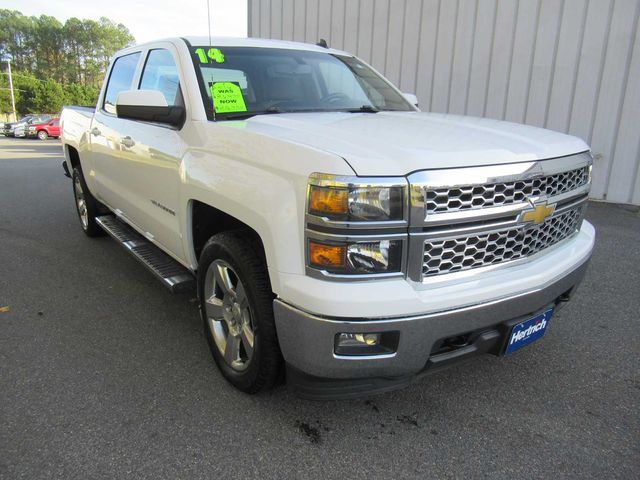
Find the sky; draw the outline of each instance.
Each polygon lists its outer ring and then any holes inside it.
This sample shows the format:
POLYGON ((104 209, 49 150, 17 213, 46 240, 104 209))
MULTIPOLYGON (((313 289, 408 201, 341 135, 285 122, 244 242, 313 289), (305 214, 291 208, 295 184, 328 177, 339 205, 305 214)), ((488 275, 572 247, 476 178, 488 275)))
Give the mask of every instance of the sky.
MULTIPOLYGON (((138 43, 169 37, 191 35, 199 35, 206 36, 208 31, 207 18, 207 0, 175 0, 164 2, 153 0, 109 0, 105 1, 85 0, 37 0, 19 1, 0 0, 0 8, 17 10, 28 16, 45 14, 55 17, 62 22, 71 17, 98 20, 102 15, 118 23, 122 23, 129 28, 138 43)), ((247 37, 247 0, 209 0, 211 13, 211 36, 224 36, 247 37)))

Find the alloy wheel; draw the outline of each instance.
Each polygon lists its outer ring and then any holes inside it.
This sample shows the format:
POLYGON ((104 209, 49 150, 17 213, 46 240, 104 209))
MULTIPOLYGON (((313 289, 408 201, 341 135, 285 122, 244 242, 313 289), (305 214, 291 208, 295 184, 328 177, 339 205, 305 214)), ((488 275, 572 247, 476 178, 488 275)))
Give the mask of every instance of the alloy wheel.
POLYGON ((207 323, 215 344, 225 362, 233 369, 237 371, 244 371, 249 365, 254 353, 255 345, 255 330, 253 317, 244 285, 235 271, 228 263, 218 259, 213 261, 209 266, 205 277, 204 294, 207 323))
POLYGON ((74 179, 74 191, 78 213, 83 227, 86 230, 88 227, 88 223, 89 221, 87 207, 85 198, 80 179, 77 174, 74 179))

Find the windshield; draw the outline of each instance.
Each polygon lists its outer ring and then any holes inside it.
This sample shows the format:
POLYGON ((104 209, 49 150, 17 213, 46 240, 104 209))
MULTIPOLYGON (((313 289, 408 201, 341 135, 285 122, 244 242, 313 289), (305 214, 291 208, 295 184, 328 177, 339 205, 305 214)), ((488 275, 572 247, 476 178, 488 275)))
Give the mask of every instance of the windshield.
POLYGON ((356 58, 319 52, 271 48, 239 47, 217 47, 198 46, 190 48, 199 77, 204 104, 210 119, 218 120, 244 118, 259 114, 320 111, 374 112, 382 110, 414 111, 410 103, 384 79, 356 58))

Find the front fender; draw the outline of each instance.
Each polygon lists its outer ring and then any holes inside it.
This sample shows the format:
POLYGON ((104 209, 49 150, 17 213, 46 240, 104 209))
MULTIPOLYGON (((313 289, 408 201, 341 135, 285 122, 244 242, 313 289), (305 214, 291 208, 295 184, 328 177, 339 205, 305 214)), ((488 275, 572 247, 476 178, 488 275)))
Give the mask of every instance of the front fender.
POLYGON ((198 267, 194 250, 189 210, 192 201, 196 200, 222 211, 249 226, 257 232, 263 243, 273 290, 278 293, 280 284, 279 273, 304 275, 305 268, 304 235, 304 224, 307 181, 310 174, 319 171, 348 175, 353 173, 344 160, 337 156, 300 145, 237 129, 209 124, 216 134, 210 136, 211 140, 204 142, 205 148, 189 150, 181 163, 182 197, 180 204, 184 206, 182 231, 188 233, 184 237, 188 261, 194 270, 198 267))

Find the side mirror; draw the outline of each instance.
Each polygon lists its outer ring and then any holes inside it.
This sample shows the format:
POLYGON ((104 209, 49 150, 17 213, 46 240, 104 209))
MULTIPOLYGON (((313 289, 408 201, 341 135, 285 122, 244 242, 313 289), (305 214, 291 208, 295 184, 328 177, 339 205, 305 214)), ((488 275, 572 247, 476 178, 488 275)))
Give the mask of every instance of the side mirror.
POLYGON ((116 101, 116 113, 119 118, 124 118, 151 122, 168 124, 179 128, 184 124, 185 118, 185 108, 181 106, 168 106, 164 96, 159 90, 131 90, 119 92, 116 101))
POLYGON ((413 105, 417 107, 419 107, 419 104, 417 96, 415 94, 407 93, 403 93, 404 97, 413 105))

